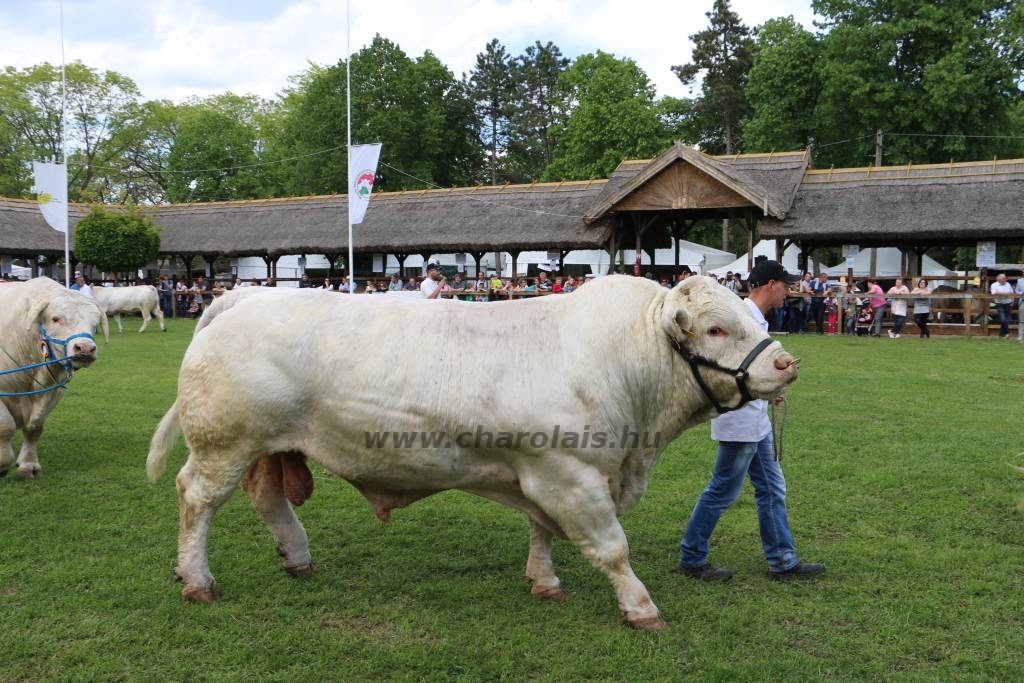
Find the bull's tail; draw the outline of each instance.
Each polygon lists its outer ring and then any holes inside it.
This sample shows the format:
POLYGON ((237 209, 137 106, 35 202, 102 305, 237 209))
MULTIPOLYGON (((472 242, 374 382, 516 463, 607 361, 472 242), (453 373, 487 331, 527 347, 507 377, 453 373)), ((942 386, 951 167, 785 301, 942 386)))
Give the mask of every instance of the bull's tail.
POLYGON ((151 482, 157 481, 165 471, 167 456, 180 434, 181 429, 178 414, 178 403, 176 400, 160 422, 152 438, 146 464, 147 476, 151 482))

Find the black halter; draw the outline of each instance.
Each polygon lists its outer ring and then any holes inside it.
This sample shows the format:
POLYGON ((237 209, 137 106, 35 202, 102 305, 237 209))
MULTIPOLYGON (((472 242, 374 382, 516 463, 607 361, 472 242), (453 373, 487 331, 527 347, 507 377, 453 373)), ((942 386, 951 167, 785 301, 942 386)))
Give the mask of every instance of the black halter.
POLYGON ((677 340, 670 337, 671 345, 683 358, 688 363, 696 381, 717 411, 721 414, 735 410, 745 405, 753 399, 746 384, 749 375, 747 371, 749 367, 758 355, 775 341, 769 337, 764 339, 751 350, 738 368, 732 369, 724 367, 713 360, 693 353, 677 340), (698 370, 699 364, 734 376, 741 398, 740 402, 736 406, 728 407, 722 406, 714 395, 698 370))

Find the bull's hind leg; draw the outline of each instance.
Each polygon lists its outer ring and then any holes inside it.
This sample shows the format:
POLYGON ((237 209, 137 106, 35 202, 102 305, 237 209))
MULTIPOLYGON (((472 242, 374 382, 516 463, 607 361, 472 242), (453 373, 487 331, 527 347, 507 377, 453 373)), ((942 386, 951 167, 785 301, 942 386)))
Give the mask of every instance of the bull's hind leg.
POLYGON ((590 562, 607 575, 615 590, 621 612, 631 626, 644 630, 659 631, 667 628, 643 583, 634 574, 629 562, 629 552, 626 537, 616 515, 615 506, 603 477, 591 468, 581 469, 578 463, 555 464, 549 459, 535 472, 521 472, 521 484, 524 494, 544 510, 579 548, 590 562))
POLYGON ((192 453, 177 477, 180 511, 178 557, 175 573, 184 585, 182 592, 184 598, 198 602, 211 602, 217 598, 216 584, 209 569, 208 556, 208 537, 210 525, 215 512, 230 496, 238 484, 244 471, 244 466, 233 469, 215 468, 200 462, 192 453))
POLYGON ((530 517, 530 549, 525 571, 526 578, 533 583, 531 593, 540 598, 560 600, 567 597, 567 593, 562 589, 559 579, 555 574, 551 557, 553 533, 530 517))
POLYGON ((140 333, 144 332, 148 325, 152 317, 149 311, 144 307, 139 310, 140 311, 143 321, 139 331, 140 333))
POLYGON ((120 313, 112 315, 118 328, 118 333, 123 333, 122 317, 120 313))
POLYGON ((166 331, 164 315, 162 310, 159 306, 154 309, 153 313, 156 317, 161 331, 166 331))
POLYGON ((277 543, 278 554, 282 556, 285 571, 294 576, 307 577, 313 574, 307 534, 285 494, 285 468, 305 467, 304 462, 293 462, 298 454, 275 454, 258 458, 248 469, 241 483, 253 505, 272 532, 277 543))
POLYGON ((6 476, 11 467, 15 464, 15 457, 13 448, 11 443, 16 430, 16 424, 13 418, 2 403, 0 403, 0 477, 6 476))

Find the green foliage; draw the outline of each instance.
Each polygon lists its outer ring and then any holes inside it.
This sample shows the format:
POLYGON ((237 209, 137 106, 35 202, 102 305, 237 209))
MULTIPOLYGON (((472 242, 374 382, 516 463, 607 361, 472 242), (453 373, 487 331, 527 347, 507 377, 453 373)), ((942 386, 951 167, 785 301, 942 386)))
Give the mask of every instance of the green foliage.
POLYGON ((821 86, 817 67, 820 59, 820 44, 814 35, 804 29, 790 17, 770 20, 757 29, 756 58, 750 70, 746 90, 746 97, 750 105, 751 116, 743 122, 744 151, 751 152, 779 150, 787 151, 807 148, 815 129, 815 107, 821 86))
POLYGON ((570 62, 553 42, 542 44, 538 40, 513 61, 513 84, 514 90, 509 117, 508 156, 505 163, 512 182, 526 182, 538 179, 553 160, 557 142, 555 132, 567 115, 562 102, 560 78, 570 62))
MULTIPOLYGON (((132 79, 112 71, 99 72, 79 62, 66 65, 67 108, 64 132, 68 137, 69 201, 79 201, 120 199, 110 197, 100 171, 120 154, 128 142, 124 131, 132 129, 139 91, 132 79)), ((7 66, 0 76, 0 115, 5 127, 13 130, 35 159, 63 159, 61 121, 61 76, 59 67, 44 63, 20 70, 7 66)))
POLYGON ((742 146, 741 121, 751 113, 744 88, 754 59, 755 46, 750 36, 750 31, 731 8, 728 0, 715 0, 712 11, 705 13, 709 20, 708 28, 688 37, 694 44, 692 62, 671 67, 673 71, 684 85, 693 85, 701 78, 701 94, 694 104, 697 113, 713 122, 720 134, 713 144, 706 145, 705 152, 733 154, 742 146))
MULTIPOLYGON (((885 164, 921 163, 986 158, 1005 149, 1005 141, 975 136, 1005 135, 1011 124, 1010 110, 1021 97, 1020 81, 1024 62, 1024 42, 1010 19, 1020 6, 1010 0, 915 0, 897 3, 874 0, 817 0, 813 8, 825 18, 820 78, 823 85, 815 113, 821 140, 838 140, 871 134, 877 129, 893 134, 885 140, 885 164)), ((821 151, 820 162, 842 165, 863 165, 873 157, 873 138, 821 151)))
POLYGON ((92 265, 105 272, 116 273, 132 271, 145 266, 156 258, 160 243, 159 232, 151 220, 132 208, 120 211, 111 211, 101 207, 94 207, 89 214, 78 222, 75 230, 73 252, 79 261, 92 265))
POLYGON ((477 117, 483 122, 482 131, 482 141, 487 151, 487 163, 490 173, 491 184, 498 184, 499 167, 501 163, 500 157, 505 157, 509 136, 509 126, 510 102, 513 90, 512 59, 497 39, 493 39, 486 46, 484 52, 478 54, 475 66, 470 74, 467 86, 469 96, 473 100, 477 117))
POLYGON ((353 487, 313 466, 315 495, 296 511, 308 530, 317 573, 311 580, 294 580, 282 572, 272 536, 240 490, 217 512, 210 536, 211 566, 224 596, 216 605, 186 604, 172 575, 179 516, 174 475, 186 458, 184 443, 173 449, 167 474, 154 486, 145 480, 144 461, 152 431, 174 398, 178 366, 195 323, 172 319, 167 333, 114 335, 93 366, 78 373, 48 421, 39 448, 44 473, 35 480, 0 479, 0 516, 9 521, 0 538, 0 632, 11 634, 0 651, 0 669, 9 681, 374 680, 1017 681, 1024 642, 1021 612, 1024 478, 1005 464, 1024 465, 1017 420, 993 418, 993 408, 1010 417, 1024 410, 1017 343, 980 339, 887 339, 788 337, 782 343, 802 360, 800 379, 791 387, 783 464, 789 484, 788 509, 801 558, 829 566, 821 581, 779 584, 766 578, 750 487, 723 516, 712 539, 712 559, 735 570, 729 585, 709 586, 674 573, 682 526, 707 479, 715 456, 706 425, 684 434, 660 457, 643 500, 622 521, 630 542, 630 561, 672 628, 658 636, 631 631, 622 624, 608 580, 567 541, 555 541, 554 565, 571 598, 558 604, 536 600, 521 577, 530 535, 523 514, 465 493, 443 493, 400 510, 383 526, 353 487), (995 397, 999 400, 951 400, 953 396, 995 397))
POLYGON ((194 102, 180 107, 177 113, 176 133, 167 158, 167 185, 168 199, 173 202, 190 202, 255 198, 261 195, 260 174, 257 168, 258 133, 255 120, 260 104, 257 98, 227 94, 205 101, 194 102))
POLYGON ((654 101, 654 88, 647 76, 633 61, 599 51, 578 57, 563 74, 561 80, 565 107, 571 111, 566 122, 556 130, 558 142, 553 161, 546 170, 544 176, 546 180, 601 178, 608 176, 623 159, 650 157, 664 150, 669 141, 654 101))

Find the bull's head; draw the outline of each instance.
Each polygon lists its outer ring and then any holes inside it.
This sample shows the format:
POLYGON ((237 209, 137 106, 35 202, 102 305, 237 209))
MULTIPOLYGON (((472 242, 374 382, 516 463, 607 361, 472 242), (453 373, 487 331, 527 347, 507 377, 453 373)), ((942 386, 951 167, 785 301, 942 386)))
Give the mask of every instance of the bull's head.
POLYGON ((707 277, 690 277, 667 293, 663 308, 661 323, 672 345, 687 362, 693 375, 713 405, 722 413, 735 408, 752 399, 770 399, 780 395, 798 376, 798 362, 760 328, 745 303, 731 291, 707 277))
POLYGON ((75 369, 89 365, 97 358, 97 347, 93 334, 105 319, 98 305, 91 299, 77 292, 60 289, 50 290, 34 300, 26 314, 26 324, 31 332, 40 336, 41 349, 57 359, 68 358, 75 369))

